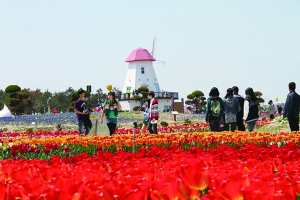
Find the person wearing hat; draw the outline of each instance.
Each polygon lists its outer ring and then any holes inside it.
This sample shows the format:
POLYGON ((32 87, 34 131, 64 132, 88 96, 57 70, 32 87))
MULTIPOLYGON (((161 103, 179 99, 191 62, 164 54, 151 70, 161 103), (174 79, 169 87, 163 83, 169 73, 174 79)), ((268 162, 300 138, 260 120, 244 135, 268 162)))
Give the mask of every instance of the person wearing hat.
POLYGON ((288 86, 289 86, 289 91, 291 92, 287 95, 287 99, 284 107, 283 114, 283 118, 287 117, 288 119, 290 128, 292 132, 295 131, 299 131, 299 113, 300 99, 299 95, 295 92, 296 86, 297 85, 293 82, 290 82, 288 86))
POLYGON ((85 117, 89 115, 91 113, 89 112, 85 112, 85 106, 86 104, 84 100, 85 94, 84 90, 81 87, 77 92, 79 99, 75 102, 74 111, 76 113, 78 121, 79 133, 79 135, 82 135, 83 133, 83 126, 84 126, 86 130, 85 135, 88 135, 90 131, 90 127, 85 123, 85 117))
POLYGON ((268 103, 269 105, 267 108, 266 112, 269 114, 270 119, 274 119, 275 107, 271 99, 268 103))

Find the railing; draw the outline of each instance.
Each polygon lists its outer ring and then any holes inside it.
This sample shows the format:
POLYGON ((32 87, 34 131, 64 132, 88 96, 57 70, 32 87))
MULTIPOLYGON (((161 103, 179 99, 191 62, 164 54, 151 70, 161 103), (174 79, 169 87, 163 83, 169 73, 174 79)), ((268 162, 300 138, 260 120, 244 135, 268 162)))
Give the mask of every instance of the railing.
POLYGON ((160 99, 171 99, 173 97, 174 99, 178 99, 178 93, 176 92, 154 92, 155 94, 155 98, 160 99))
MULTIPOLYGON (((156 100, 157 99, 171 99, 173 96, 174 100, 177 100, 178 98, 178 93, 176 92, 154 92, 156 100)), ((124 93, 119 96, 116 96, 117 99, 122 100, 131 100, 132 97, 136 95, 135 94, 129 93, 124 93)), ((137 94, 142 97, 144 96, 141 94, 137 94)), ((147 98, 147 94, 146 96, 143 97, 146 98, 147 98)))

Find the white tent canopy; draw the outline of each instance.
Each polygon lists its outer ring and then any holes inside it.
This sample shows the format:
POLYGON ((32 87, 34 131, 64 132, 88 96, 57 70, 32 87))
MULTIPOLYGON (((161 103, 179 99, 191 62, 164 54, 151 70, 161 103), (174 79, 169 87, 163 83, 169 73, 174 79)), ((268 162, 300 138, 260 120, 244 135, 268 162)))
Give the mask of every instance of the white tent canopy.
POLYGON ((0 118, 3 117, 12 117, 12 115, 10 111, 6 105, 5 104, 3 108, 0 112, 0 118))

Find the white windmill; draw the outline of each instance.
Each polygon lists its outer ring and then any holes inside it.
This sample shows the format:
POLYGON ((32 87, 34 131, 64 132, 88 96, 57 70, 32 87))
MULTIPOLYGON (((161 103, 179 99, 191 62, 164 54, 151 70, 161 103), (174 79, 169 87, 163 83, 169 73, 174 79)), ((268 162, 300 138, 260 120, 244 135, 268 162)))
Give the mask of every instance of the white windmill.
MULTIPOLYGON (((139 105, 138 101, 135 103, 131 99, 134 94, 134 91, 146 84, 149 90, 150 91, 154 91, 156 98, 165 99, 167 104, 166 107, 163 103, 159 109, 162 111, 170 105, 169 100, 173 97, 174 99, 178 99, 178 93, 163 92, 160 87, 153 65, 153 61, 159 62, 165 66, 167 62, 158 60, 154 58, 156 38, 154 38, 153 42, 153 46, 151 54, 149 53, 147 49, 140 48, 140 47, 132 51, 129 57, 124 61, 129 63, 123 88, 122 92, 123 94, 120 100, 121 100, 122 108, 125 110, 132 110, 133 107, 139 105), (128 103, 123 102, 128 100, 128 103)), ((162 103, 165 101, 161 100, 160 102, 162 103)))

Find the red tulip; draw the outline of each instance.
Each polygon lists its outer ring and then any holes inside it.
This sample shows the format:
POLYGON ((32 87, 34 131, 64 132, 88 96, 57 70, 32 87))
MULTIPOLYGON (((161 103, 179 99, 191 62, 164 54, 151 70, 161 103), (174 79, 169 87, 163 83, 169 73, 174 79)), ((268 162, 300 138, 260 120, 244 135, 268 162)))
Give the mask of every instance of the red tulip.
POLYGON ((193 160, 185 160, 186 164, 181 166, 180 171, 177 172, 182 181, 192 189, 195 190, 204 190, 208 186, 211 181, 212 176, 212 172, 210 169, 206 168, 206 164, 203 161, 201 162, 193 160))
POLYGON ((50 149, 46 147, 43 149, 44 152, 48 154, 50 151, 50 149))
POLYGON ((50 159, 50 164, 57 163, 60 161, 60 156, 58 155, 53 155, 55 156, 51 156, 50 159))

